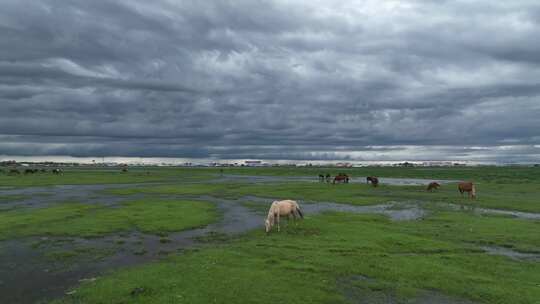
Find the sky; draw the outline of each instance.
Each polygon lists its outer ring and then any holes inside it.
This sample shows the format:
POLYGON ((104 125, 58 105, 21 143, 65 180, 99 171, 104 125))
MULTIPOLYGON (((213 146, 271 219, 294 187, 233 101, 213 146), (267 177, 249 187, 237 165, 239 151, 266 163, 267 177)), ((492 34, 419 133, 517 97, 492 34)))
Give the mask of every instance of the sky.
POLYGON ((99 1, 77 0, 0 0, 0 158, 19 157, 38 159, 45 156, 91 158, 95 157, 236 160, 249 159, 307 161, 390 161, 454 160, 511 163, 540 161, 540 1, 420 1, 345 1, 341 0, 279 1, 236 0, 232 1, 132 0, 99 1))

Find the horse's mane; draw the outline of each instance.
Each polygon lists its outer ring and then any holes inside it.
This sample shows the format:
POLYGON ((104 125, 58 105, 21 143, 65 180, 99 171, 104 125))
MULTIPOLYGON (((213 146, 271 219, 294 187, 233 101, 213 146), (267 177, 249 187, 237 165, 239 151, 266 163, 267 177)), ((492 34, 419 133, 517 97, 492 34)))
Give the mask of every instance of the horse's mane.
POLYGON ((275 210, 277 207, 277 201, 274 201, 271 205, 268 212, 267 219, 272 221, 273 222, 275 214, 275 210))

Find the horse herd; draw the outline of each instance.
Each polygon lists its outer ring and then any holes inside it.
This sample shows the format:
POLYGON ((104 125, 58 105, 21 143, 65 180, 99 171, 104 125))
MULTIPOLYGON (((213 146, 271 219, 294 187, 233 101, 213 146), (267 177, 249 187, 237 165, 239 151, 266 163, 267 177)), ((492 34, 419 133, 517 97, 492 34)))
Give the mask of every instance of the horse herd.
MULTIPOLYGON (((332 181, 332 184, 341 183, 349 183, 350 178, 347 174, 343 173, 339 173, 331 180, 331 175, 327 173, 326 175, 319 174, 319 182, 324 182, 329 183, 332 181)), ((464 191, 468 193, 468 197, 474 199, 476 198, 476 191, 474 183, 470 182, 458 182, 458 188, 459 192, 463 195, 464 191)), ((370 184, 370 182, 373 187, 377 187, 379 185, 379 181, 378 177, 374 176, 368 176, 365 183, 370 184)), ((426 191, 432 192, 437 189, 442 186, 436 182, 432 182, 428 184, 426 191)))
MULTIPOLYGON (((286 217, 288 221, 292 217, 295 221, 299 218, 303 219, 303 214, 297 202, 293 200, 282 200, 280 201, 273 201, 268 212, 265 222, 265 229, 266 233, 270 232, 273 226, 277 223, 278 233, 280 230, 280 217, 286 217)), ((463 195, 466 191, 470 199, 476 199, 476 188, 474 183, 470 182, 458 182, 458 191, 463 195)), ((332 182, 333 184, 338 183, 349 183, 350 177, 346 174, 340 173, 335 176, 332 182)), ((366 183, 371 183, 372 187, 377 187, 379 183, 379 179, 374 176, 368 176, 366 179, 366 183)), ((426 191, 432 192, 442 186, 436 182, 430 182, 427 187, 426 191)), ((330 183, 332 177, 328 174, 324 175, 320 173, 319 177, 319 181, 322 182, 330 183)))
MULTIPOLYGON (((18 175, 22 174, 26 175, 40 173, 45 173, 49 172, 45 169, 41 169, 30 168, 22 170, 16 169, 9 169, 6 173, 9 175, 18 175)), ((50 170, 51 173, 56 174, 62 174, 64 170, 57 168, 50 170)), ((0 169, 0 173, 2 173, 5 171, 2 169, 0 169)))

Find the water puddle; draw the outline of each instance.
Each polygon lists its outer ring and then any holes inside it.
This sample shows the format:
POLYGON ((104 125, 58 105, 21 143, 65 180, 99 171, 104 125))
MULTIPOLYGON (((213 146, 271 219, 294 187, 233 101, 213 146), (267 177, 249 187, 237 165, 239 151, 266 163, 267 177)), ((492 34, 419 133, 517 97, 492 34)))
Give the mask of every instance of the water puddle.
POLYGON ((493 255, 499 255, 507 257, 514 260, 525 261, 540 261, 540 253, 525 253, 516 251, 509 248, 501 247, 491 247, 486 246, 480 248, 485 251, 487 253, 493 255))
MULTIPOLYGON (((320 183, 318 176, 279 176, 257 175, 241 175, 225 174, 213 181, 214 183, 227 182, 265 183, 295 182, 309 182, 320 183)), ((437 182, 440 184, 446 184, 458 182, 457 180, 442 180, 430 179, 408 178, 391 178, 379 177, 379 183, 382 184, 398 186, 412 186, 427 185, 431 182, 437 182)), ((350 179, 350 183, 357 183, 366 184, 366 176, 357 176, 359 177, 352 176, 350 179)))
MULTIPOLYGON (((473 202, 466 206, 458 204, 444 203, 438 203, 439 205, 447 208, 454 211, 459 211, 467 209, 468 210, 472 210, 475 214, 480 215, 484 214, 489 215, 500 215, 513 217, 522 219, 531 220, 540 220, 540 213, 535 213, 518 211, 498 209, 492 209, 488 208, 476 207, 473 202)), ((426 204, 426 202, 417 202, 420 204, 426 204)))
POLYGON ((523 219, 536 220, 540 220, 540 213, 532 213, 516 211, 508 210, 491 209, 483 208, 474 208, 475 213, 480 214, 486 214, 503 215, 510 216, 523 219))
MULTIPOLYGON (((56 203, 69 201, 76 202, 80 202, 88 204, 94 204, 98 203, 106 205, 115 205, 127 200, 127 197, 119 195, 113 195, 107 194, 104 190, 114 189, 131 188, 150 184, 99 184, 97 185, 63 185, 44 187, 39 187, 19 188, 0 191, 0 195, 7 198, 12 197, 19 197, 15 199, 2 201, 3 205, 12 208, 26 207, 27 208, 46 207, 56 203)), ((132 201, 134 196, 128 197, 132 201)))
MULTIPOLYGON (((442 184, 446 184, 458 182, 457 180, 436 180, 430 179, 408 178, 386 178, 383 177, 379 178, 379 183, 383 184, 399 186, 414 186, 427 185, 432 182, 436 182, 442 185, 442 184)), ((364 183, 365 182, 365 178, 363 178, 364 183)))
MULTIPOLYGON (((362 206, 352 205, 340 203, 328 202, 315 202, 298 200, 302 210, 307 214, 316 214, 327 211, 346 212, 356 213, 379 214, 387 216, 392 220, 396 221, 417 220, 426 216, 426 211, 418 206, 418 204, 412 204, 400 202, 391 202, 383 204, 362 206)), ((262 203, 268 206, 276 199, 266 198, 262 198, 254 196, 246 196, 239 199, 242 201, 255 202, 262 203)))

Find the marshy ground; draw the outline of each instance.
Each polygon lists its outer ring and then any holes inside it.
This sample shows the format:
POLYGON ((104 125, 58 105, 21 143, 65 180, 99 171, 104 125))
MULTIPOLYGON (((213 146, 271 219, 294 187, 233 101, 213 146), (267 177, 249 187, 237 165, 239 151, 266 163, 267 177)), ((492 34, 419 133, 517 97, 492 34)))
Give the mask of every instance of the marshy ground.
POLYGON ((226 168, 222 174, 218 169, 135 168, 123 173, 118 170, 67 170, 63 175, 39 174, 24 176, 0 175, 0 294, 4 303, 540 303, 540 168, 512 167, 462 168, 363 168, 353 169, 289 168, 226 168), (298 199, 306 216, 305 220, 289 224, 279 233, 264 234, 263 219, 272 199, 298 199), (478 188, 478 199, 473 202, 459 195, 455 183, 459 180, 474 180, 478 188), (318 182, 318 173, 335 174, 340 170, 353 176, 351 183, 334 185, 318 182), (367 175, 381 176, 381 186, 374 188, 364 183, 367 175), (425 184, 439 180, 443 186, 433 193, 425 192, 425 184))

